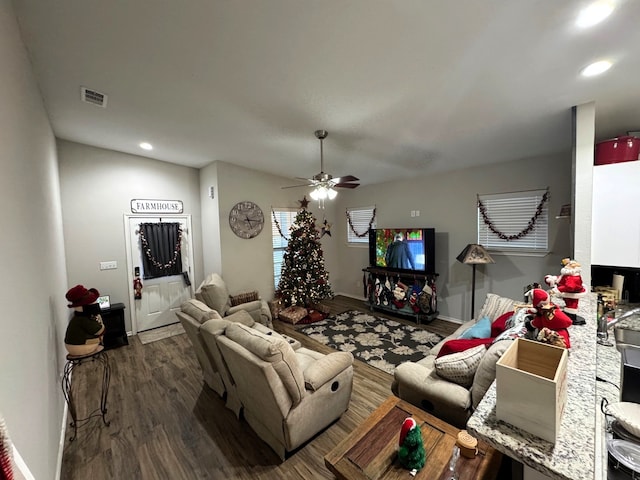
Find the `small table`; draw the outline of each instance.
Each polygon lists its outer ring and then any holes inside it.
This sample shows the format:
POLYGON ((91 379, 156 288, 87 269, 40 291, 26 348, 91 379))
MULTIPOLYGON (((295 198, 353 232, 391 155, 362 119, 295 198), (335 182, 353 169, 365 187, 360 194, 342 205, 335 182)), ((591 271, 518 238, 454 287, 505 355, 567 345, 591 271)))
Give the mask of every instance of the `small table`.
POLYGON ((129 344, 126 331, 124 313, 125 305, 122 303, 114 303, 107 309, 102 310, 101 315, 105 328, 105 332, 103 338, 103 342, 105 350, 116 348, 129 344))
MULTIPOLYGON (((400 479, 449 480, 449 464, 459 429, 392 395, 358 427, 325 456, 325 465, 339 479, 356 480, 400 479), (413 417, 421 428, 426 454, 426 465, 413 477, 396 461, 400 431, 403 421, 409 416, 413 417)), ((495 480, 503 455, 480 440, 478 446, 479 453, 475 458, 470 459, 460 456, 457 466, 460 480, 482 479, 487 480, 495 480)))
POLYGON ((86 355, 74 355, 68 354, 64 370, 62 381, 62 386, 63 392, 72 420, 70 424, 73 428, 73 433, 69 440, 72 441, 77 437, 78 428, 84 425, 93 417, 101 417, 104 425, 108 426, 111 424, 106 419, 107 407, 107 402, 110 380, 110 368, 108 356, 104 348, 100 346, 97 351, 86 355), (76 405, 72 387, 72 376, 74 369, 89 359, 103 366, 100 400, 100 406, 82 419, 78 419, 76 405))

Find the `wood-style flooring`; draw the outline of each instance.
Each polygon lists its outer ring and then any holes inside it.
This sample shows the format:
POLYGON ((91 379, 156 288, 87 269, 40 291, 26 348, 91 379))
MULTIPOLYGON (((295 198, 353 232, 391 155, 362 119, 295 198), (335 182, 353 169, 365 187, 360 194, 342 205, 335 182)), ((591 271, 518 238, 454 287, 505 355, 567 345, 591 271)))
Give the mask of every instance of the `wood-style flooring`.
MULTIPOLYGON (((109 351, 111 381, 107 405, 109 426, 104 426, 99 418, 95 418, 78 431, 78 438, 72 442, 68 441, 72 429, 67 430, 61 473, 61 480, 142 479, 146 480, 217 479, 334 479, 324 464, 324 456, 391 394, 392 376, 356 360, 354 364, 354 387, 349 410, 338 420, 282 462, 266 443, 262 442, 243 419, 239 421, 219 396, 203 384, 201 371, 187 335, 183 334, 142 345, 136 336, 130 338, 130 345, 109 351)), ((80 418, 99 405, 101 371, 90 362, 79 367, 73 372, 80 418)), ((275 329, 298 339, 306 347, 327 353, 332 350, 296 332, 292 325, 275 321, 275 329)), ((328 303, 333 314, 352 309, 367 310, 364 301, 338 296, 328 303)), ((458 326, 447 321, 435 320, 426 326, 432 331, 445 335, 453 332, 458 326)), ((380 316, 387 317, 383 312, 375 312, 380 316)))

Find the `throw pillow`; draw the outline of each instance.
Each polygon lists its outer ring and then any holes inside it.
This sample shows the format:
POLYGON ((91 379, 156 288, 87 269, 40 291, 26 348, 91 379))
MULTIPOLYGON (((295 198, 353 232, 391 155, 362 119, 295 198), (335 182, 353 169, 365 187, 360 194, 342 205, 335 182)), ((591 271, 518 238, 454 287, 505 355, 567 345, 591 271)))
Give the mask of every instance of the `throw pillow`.
POLYGON ((514 313, 511 310, 498 317, 491 325, 491 337, 496 337, 506 329, 506 324, 508 320, 510 320, 514 313))
POLYGON ((491 322, 489 317, 485 316, 464 332, 459 336, 459 339, 489 338, 491 335, 491 322))
POLYGON ((439 376, 447 380, 458 384, 468 389, 472 385, 475 374, 482 357, 486 351, 486 347, 482 344, 462 352, 443 356, 438 358, 434 361, 436 372, 439 376))
POLYGON ((514 300, 494 294, 488 293, 484 304, 480 312, 479 317, 480 318, 487 316, 492 320, 509 311, 513 311, 518 302, 514 300))
POLYGON ((493 338, 486 338, 484 339, 454 339, 446 341, 442 346, 437 354, 437 358, 447 355, 455 353, 463 352, 471 348, 475 347, 479 345, 487 345, 493 342, 493 338))
POLYGON ((259 300, 259 295, 257 291, 252 291, 250 292, 245 292, 234 296, 230 296, 230 302, 232 307, 253 301, 259 300))

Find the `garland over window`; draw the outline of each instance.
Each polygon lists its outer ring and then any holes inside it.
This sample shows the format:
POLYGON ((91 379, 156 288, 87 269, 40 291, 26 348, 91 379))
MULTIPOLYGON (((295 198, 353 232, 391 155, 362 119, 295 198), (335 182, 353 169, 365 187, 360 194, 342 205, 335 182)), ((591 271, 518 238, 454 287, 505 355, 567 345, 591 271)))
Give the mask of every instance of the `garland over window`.
POLYGON ((543 213, 545 203, 548 201, 549 195, 548 189, 543 195, 539 203, 536 208, 535 214, 530 219, 526 227, 516 234, 511 235, 507 235, 499 230, 497 228, 490 218, 486 207, 478 195, 477 205, 482 218, 488 229, 501 239, 507 241, 511 241, 520 239, 532 232, 535 227, 538 220, 543 213))
POLYGON ((275 225, 279 234, 284 240, 289 241, 289 238, 286 237, 282 231, 280 224, 277 219, 276 216, 275 212, 272 207, 272 215, 274 222, 275 225))
POLYGON ((369 230, 371 230, 375 221, 376 213, 376 207, 374 207, 372 212, 372 216, 368 224, 368 228, 363 232, 360 233, 356 231, 353 221, 350 214, 350 210, 346 210, 346 215, 348 223, 350 229, 356 237, 362 238, 368 235, 369 230))

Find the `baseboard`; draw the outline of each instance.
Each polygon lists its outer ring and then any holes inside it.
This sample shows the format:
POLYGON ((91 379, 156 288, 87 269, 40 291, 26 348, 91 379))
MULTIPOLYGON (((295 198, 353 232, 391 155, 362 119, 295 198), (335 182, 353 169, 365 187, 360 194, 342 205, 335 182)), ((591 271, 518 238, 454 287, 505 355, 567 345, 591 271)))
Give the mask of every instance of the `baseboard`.
POLYGON ((350 294, 350 293, 339 292, 335 295, 345 296, 353 299, 360 300, 364 302, 367 300, 362 296, 350 294))
POLYGON ((62 463, 65 444, 66 438, 66 428, 68 416, 68 405, 66 401, 65 401, 60 435, 58 451, 58 455, 56 473, 55 480, 60 480, 61 476, 62 463))

